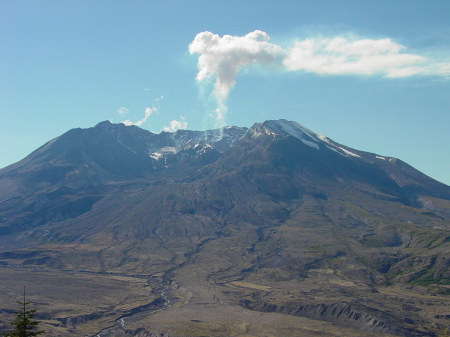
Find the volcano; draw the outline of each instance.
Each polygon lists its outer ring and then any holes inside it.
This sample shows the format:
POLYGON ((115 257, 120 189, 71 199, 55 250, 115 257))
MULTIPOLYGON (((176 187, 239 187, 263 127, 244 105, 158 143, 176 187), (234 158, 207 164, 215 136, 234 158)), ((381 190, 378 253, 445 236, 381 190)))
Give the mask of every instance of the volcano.
MULTIPOLYGON (((375 336, 380 334, 406 336, 439 336, 450 324, 450 187, 430 178, 399 159, 353 149, 312 131, 293 121, 272 120, 254 124, 251 128, 233 126, 214 130, 152 133, 134 126, 102 122, 89 129, 73 129, 43 145, 21 161, 0 170, 0 273, 4 274, 0 286, 10 289, 19 280, 37 289, 35 302, 43 303, 42 322, 54 336, 83 336, 114 325, 103 336, 310 336, 324 334, 331 336, 375 336), (102 283, 110 285, 80 303, 67 289, 75 289, 81 276, 91 290, 102 283), (109 293, 132 288, 135 295, 116 298, 109 293), (139 311, 142 315, 122 325, 116 322, 139 311), (57 280, 50 295, 42 289, 50 280, 57 280), (159 309, 143 311, 147 301, 159 309), (141 290, 137 290, 137 280, 145 280, 141 290), (149 288, 151 296, 143 295, 139 291, 149 288)), ((0 320, 5 323, 12 299, 10 293, 1 295, 0 320)))

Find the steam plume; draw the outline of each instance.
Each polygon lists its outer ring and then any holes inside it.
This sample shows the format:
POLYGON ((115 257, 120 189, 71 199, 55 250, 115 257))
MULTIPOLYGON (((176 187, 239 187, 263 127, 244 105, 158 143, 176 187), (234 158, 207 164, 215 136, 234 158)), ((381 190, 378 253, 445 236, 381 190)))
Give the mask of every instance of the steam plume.
POLYGON ((129 113, 129 110, 127 108, 123 107, 119 108, 118 111, 119 115, 123 115, 129 113))
POLYGON ((152 114, 158 111, 158 108, 154 107, 149 108, 148 106, 145 110, 143 119, 136 122, 131 122, 133 121, 127 120, 123 121, 122 123, 128 126, 132 125, 139 126, 143 124, 152 114))
POLYGON ((216 113, 218 123, 224 120, 226 112, 226 99, 232 86, 235 84, 235 79, 240 69, 244 68, 253 63, 269 64, 273 63, 282 50, 279 46, 269 43, 269 36, 264 32, 256 30, 242 37, 226 35, 222 37, 207 31, 197 34, 194 40, 189 46, 189 50, 190 54, 199 53, 198 63, 199 71, 196 78, 199 82, 214 78, 214 94, 217 100, 218 106, 216 113))
POLYGON ((181 120, 182 121, 173 120, 170 122, 170 126, 164 126, 163 130, 167 132, 174 132, 180 129, 182 130, 187 128, 188 124, 184 119, 186 118, 180 116, 181 120))
POLYGON ((405 53, 406 47, 398 44, 389 39, 360 39, 352 37, 312 38, 301 40, 296 40, 292 47, 284 48, 275 44, 269 43, 269 35, 262 31, 256 30, 244 36, 234 36, 226 35, 222 37, 207 31, 198 34, 189 46, 189 54, 200 54, 198 61, 199 70, 196 77, 197 81, 214 80, 214 86, 213 93, 217 101, 216 118, 216 126, 224 126, 224 119, 227 111, 226 100, 240 70, 246 68, 252 64, 257 63, 267 67, 282 69, 286 71, 308 72, 323 75, 351 75, 366 76, 377 75, 389 78, 395 78, 419 75, 432 75, 450 78, 450 61, 427 58, 421 55, 405 53))

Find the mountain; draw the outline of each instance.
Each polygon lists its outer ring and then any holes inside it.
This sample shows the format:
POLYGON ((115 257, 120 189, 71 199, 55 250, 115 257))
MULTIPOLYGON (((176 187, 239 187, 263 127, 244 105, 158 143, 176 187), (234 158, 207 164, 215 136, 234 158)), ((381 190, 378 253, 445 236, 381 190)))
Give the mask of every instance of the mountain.
MULTIPOLYGON (((247 335, 306 336, 327 332, 331 336, 369 336, 373 333, 407 336, 437 336, 448 327, 450 299, 448 289, 450 282, 450 187, 435 181, 398 159, 351 149, 291 121, 277 120, 257 123, 250 128, 229 127, 201 132, 184 130, 155 134, 133 126, 103 122, 90 129, 73 129, 47 143, 19 162, 0 170, 0 265, 5 273, 16 266, 19 279, 23 268, 34 268, 43 278, 50 274, 73 283, 79 272, 97 277, 146 276, 152 282, 169 282, 174 307, 164 307, 164 314, 148 315, 145 321, 130 323, 135 330, 120 328, 114 335, 152 336, 165 333, 174 337, 191 330, 190 335, 226 336, 237 335, 241 326, 248 326, 247 335), (279 323, 266 324, 275 314, 279 323)), ((118 317, 127 311, 116 304, 101 314, 92 305, 71 331, 76 335, 100 325, 100 317, 118 317)), ((48 309, 47 325, 64 314, 59 305, 48 309)), ((44 294, 39 300, 50 302, 44 294)))

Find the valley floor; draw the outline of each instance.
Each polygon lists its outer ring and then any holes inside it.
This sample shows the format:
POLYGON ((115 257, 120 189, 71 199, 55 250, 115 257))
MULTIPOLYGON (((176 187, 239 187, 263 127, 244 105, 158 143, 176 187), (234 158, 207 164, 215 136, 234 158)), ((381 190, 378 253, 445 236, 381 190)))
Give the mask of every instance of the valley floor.
MULTIPOLYGON (((148 337, 193 337, 197 336, 238 337, 300 337, 323 336, 338 337, 389 336, 393 335, 358 331, 322 321, 274 312, 263 312, 246 309, 237 303, 256 296, 270 296, 271 292, 278 291, 277 298, 290 295, 288 290, 273 289, 269 286, 248 282, 230 280, 225 282, 217 283, 204 271, 190 264, 175 272, 173 281, 165 287, 144 277, 90 273, 59 272, 44 270, 0 268, 0 300, 2 304, 0 309, 13 307, 22 286, 26 285, 29 297, 40 315, 41 325, 50 336, 96 336, 127 337, 131 336, 148 337), (117 319, 133 312, 139 313, 121 322, 117 319), (118 327, 98 335, 97 333, 110 326, 118 327)), ((450 299, 417 293, 413 295, 417 302, 422 301, 430 315, 447 312, 450 307, 450 299)), ((412 294, 406 289, 396 287, 378 289, 381 295, 412 302, 412 294)), ((0 322, 5 327, 11 315, 4 311, 0 311, 0 322)), ((446 336, 443 330, 440 336, 446 336)))

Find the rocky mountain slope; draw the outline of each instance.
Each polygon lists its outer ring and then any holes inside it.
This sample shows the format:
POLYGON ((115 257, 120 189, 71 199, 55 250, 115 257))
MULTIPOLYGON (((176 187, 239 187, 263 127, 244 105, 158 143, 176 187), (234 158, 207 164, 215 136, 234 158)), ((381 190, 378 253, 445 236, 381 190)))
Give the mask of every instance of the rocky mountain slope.
MULTIPOLYGON (((0 170, 0 263, 7 268, 13 266, 37 268, 41 272, 79 271, 130 276, 143 275, 170 283, 177 307, 164 309, 164 318, 153 314, 133 324, 142 336, 151 326, 171 336, 182 335, 180 331, 191 331, 189 336, 232 336, 232 326, 248 325, 247 334, 278 336, 256 325, 254 315, 283 315, 335 324, 337 329, 332 336, 377 333, 406 336, 437 336, 449 327, 450 299, 447 294, 450 281, 450 187, 433 180, 398 159, 356 150, 337 143, 294 122, 280 120, 257 123, 249 129, 234 127, 202 132, 182 130, 172 133, 154 134, 136 127, 103 122, 90 129, 74 129, 42 146, 20 162, 0 170), (240 318, 226 314, 231 310, 248 312, 253 318, 238 324, 240 318), (225 324, 219 317, 206 319, 205 308, 233 321, 225 324), (214 330, 218 324, 226 327, 221 333, 214 330), (172 322, 178 329, 171 329, 163 322, 172 322)), ((305 320, 301 329, 293 323, 292 332, 280 326, 284 336, 311 336, 305 320)), ((50 308, 50 319, 61 314, 56 308, 50 308)), ((117 335, 134 335, 122 329, 117 335)), ((72 333, 81 335, 81 330, 74 328, 72 333)))

